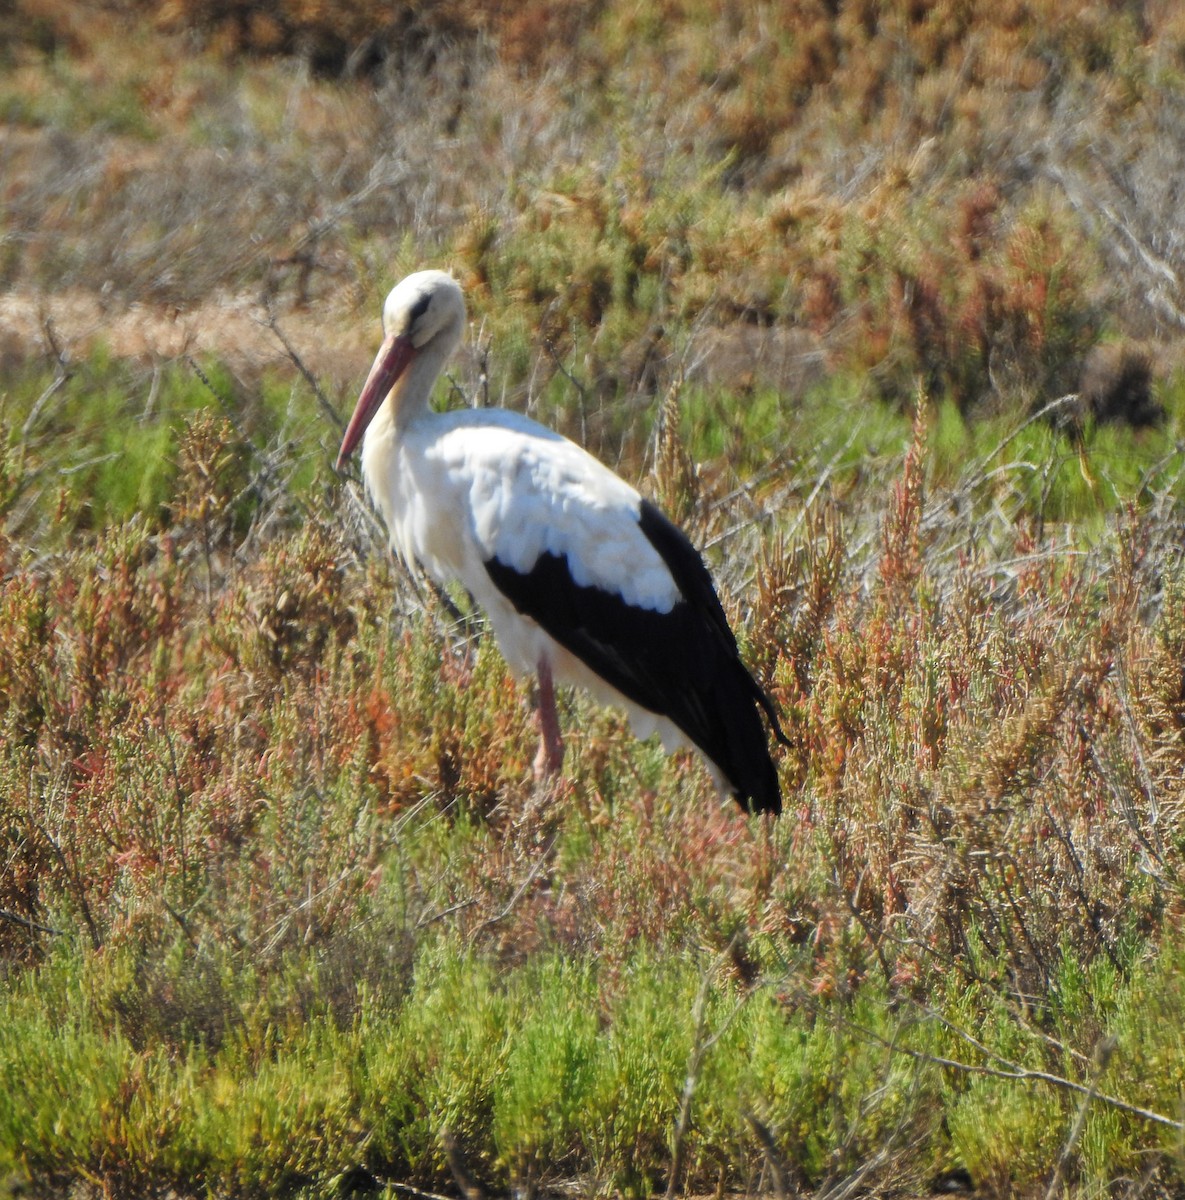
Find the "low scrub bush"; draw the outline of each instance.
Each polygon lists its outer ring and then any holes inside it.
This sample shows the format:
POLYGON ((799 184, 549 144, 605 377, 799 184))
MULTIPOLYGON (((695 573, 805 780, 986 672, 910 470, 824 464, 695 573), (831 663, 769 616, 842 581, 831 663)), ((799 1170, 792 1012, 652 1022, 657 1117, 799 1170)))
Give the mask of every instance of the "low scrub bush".
MULTIPOLYGON (((528 690, 513 682, 485 632, 444 597, 408 607, 409 584, 385 561, 360 562, 357 535, 314 487, 285 515, 244 499, 235 432, 219 419, 191 417, 177 434, 176 492, 160 508, 40 562, 10 539, 0 609, 5 816, 0 931, 7 975, 0 1155, 38 1180, 103 1179, 112 1187, 275 1193, 356 1173, 443 1188, 460 1172, 489 1186, 546 1187, 565 1177, 645 1195, 666 1187, 753 1187, 762 1174, 799 1188, 963 1167, 992 1188, 1031 1188, 1053 1160, 1098 1180, 1172 1144, 1177 1078, 1172 923, 1180 909, 1182 586, 1167 476, 1145 473, 1144 503, 1089 531, 1042 524, 1008 459, 1013 442, 1044 426, 1032 420, 956 471, 950 421, 922 411, 878 469, 889 508, 866 508, 850 490, 852 434, 768 477, 759 502, 782 519, 760 554, 731 554, 719 577, 755 668, 771 689, 792 744, 780 761, 789 811, 776 825, 746 821, 716 799, 699 765, 634 742, 620 717, 569 697, 569 772, 555 796, 538 796, 529 781, 533 734, 528 690), (85 1111, 55 1124, 69 1078, 85 1111), (22 1068, 31 1040, 50 1045, 40 1075, 22 1068)), ((678 445, 666 446, 660 478, 684 487, 689 529, 754 544, 750 494, 680 471, 678 445)), ((665 415, 678 437, 681 395, 665 415)))

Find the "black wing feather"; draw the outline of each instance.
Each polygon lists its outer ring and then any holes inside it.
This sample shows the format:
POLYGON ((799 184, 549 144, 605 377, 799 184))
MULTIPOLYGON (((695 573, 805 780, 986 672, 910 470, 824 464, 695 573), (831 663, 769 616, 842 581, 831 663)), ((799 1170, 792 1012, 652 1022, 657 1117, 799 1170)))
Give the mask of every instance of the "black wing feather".
MULTIPOLYGON (((642 499, 639 527, 664 560, 683 595, 708 618, 713 622, 739 659, 736 640, 715 590, 714 583, 702 557, 681 529, 650 501, 642 499)), ((786 746, 790 744, 781 728, 775 708, 765 692, 742 664, 754 700, 761 705, 779 742, 786 746)))
POLYGON ((485 562, 487 573, 518 611, 532 618, 551 636, 636 705, 669 718, 715 763, 746 810, 781 812, 781 795, 758 705, 766 711, 780 736, 772 705, 740 660, 735 640, 701 557, 683 533, 653 505, 643 501, 639 526, 666 563, 684 598, 668 614, 631 606, 614 592, 574 582, 565 557, 544 552, 528 572, 521 572, 494 557, 485 562))

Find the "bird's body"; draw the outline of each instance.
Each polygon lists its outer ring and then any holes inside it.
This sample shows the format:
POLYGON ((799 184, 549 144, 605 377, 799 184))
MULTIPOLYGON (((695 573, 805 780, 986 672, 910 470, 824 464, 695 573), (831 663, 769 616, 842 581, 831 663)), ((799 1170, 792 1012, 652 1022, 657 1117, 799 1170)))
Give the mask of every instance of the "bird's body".
POLYGON ((619 594, 626 605, 668 613, 680 597, 667 568, 638 528, 639 494, 572 442, 508 410, 484 409, 422 414, 408 422, 401 438, 367 437, 363 450, 363 471, 371 493, 387 524, 393 548, 408 562, 417 562, 439 582, 460 581, 487 614, 503 655, 515 673, 528 676, 547 655, 556 683, 585 686, 602 700, 625 706, 642 737, 658 730, 669 749, 677 748, 684 739, 670 722, 631 703, 561 645, 534 620, 523 621, 512 600, 495 583, 486 564, 494 562, 526 578, 545 552, 567 561, 576 585, 596 587, 613 578, 626 582, 619 594), (441 512, 467 514, 463 522, 442 520, 441 512))
POLYGON ((410 275, 391 292, 384 309, 385 339, 343 442, 339 464, 363 436, 362 465, 365 482, 387 525, 392 546, 408 562, 417 562, 442 585, 458 580, 485 611, 507 663, 520 675, 538 672, 541 686, 542 768, 557 770, 562 752, 551 693, 553 683, 583 686, 601 701, 625 708, 638 737, 657 733, 668 753, 690 743, 702 751, 718 783, 752 811, 780 811, 780 793, 760 714, 762 708, 779 734, 771 705, 742 663, 704 562, 681 532, 636 490, 576 444, 523 415, 493 408, 433 413, 428 404, 432 385, 464 330, 464 305, 458 285, 443 272, 410 275))

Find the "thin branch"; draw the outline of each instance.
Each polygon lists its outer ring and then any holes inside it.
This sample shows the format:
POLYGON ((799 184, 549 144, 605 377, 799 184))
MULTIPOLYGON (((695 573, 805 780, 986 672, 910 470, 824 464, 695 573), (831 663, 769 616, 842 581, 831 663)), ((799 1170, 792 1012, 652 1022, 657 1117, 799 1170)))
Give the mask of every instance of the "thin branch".
POLYGON ((734 948, 738 935, 734 935, 728 945, 703 972, 700 986, 693 1005, 694 1036, 674 1133, 672 1159, 666 1194, 667 1200, 673 1200, 683 1176, 687 1134, 690 1127, 692 1102, 707 1054, 727 1030, 747 1000, 749 995, 742 995, 727 1018, 711 1036, 705 1038, 707 1019, 707 1006, 713 974, 734 948))
POLYGON ((580 400, 582 413, 587 399, 587 387, 577 379, 563 362, 551 338, 545 338, 543 344, 555 367, 560 373, 576 390, 580 400))
MULTIPOLYGON (((922 1062, 969 1074, 1006 1080, 1042 1082, 1080 1096, 1085 1095, 1109 1107, 1180 1132, 1185 1132, 1185 1122, 1176 1120, 1155 1111, 1131 1103, 1047 1071, 1022 1067, 994 1051, 932 1009, 921 1006, 921 1011, 944 1026, 1000 1066, 992 1066, 965 1062, 902 1046, 893 1046, 896 1052, 922 1062)), ((889 1042, 874 1031, 850 1022, 844 1022, 854 1031, 879 1044, 889 1046, 889 1042)))
POLYGON ((383 1180, 382 1184, 384 1188, 408 1200, 455 1200, 451 1197, 446 1197, 440 1194, 420 1189, 405 1183, 383 1180))
POLYGON ((57 936, 65 936, 65 931, 44 925, 5 909, 0 909, 0 919, 25 928, 30 931, 57 936))
MULTIPOLYGON (((968 491, 990 478, 991 474, 988 470, 988 465, 1027 428, 1041 421, 1061 408, 1077 403, 1079 399, 1078 393, 1070 393, 1054 399, 1035 411, 1006 434, 989 453, 980 460, 979 472, 971 477, 961 490, 968 491)), ((1032 466, 1025 463, 1017 463, 1010 466, 1032 466)))
POLYGON ((51 317, 47 312, 42 312, 42 332, 57 365, 54 379, 47 386, 32 406, 21 430, 22 440, 27 439, 36 428, 42 414, 51 399, 69 380, 73 374, 73 369, 67 354, 60 344, 51 317))
POLYGON ((1105 1039, 1096 1049, 1090 1079, 1090 1085, 1083 1096, 1047 1189, 1045 1200, 1054 1200, 1061 1188, 1071 1156, 1081 1137, 1090 1103, 1097 1095, 1094 1085, 1095 1079, 1105 1071, 1115 1044, 1113 1039, 1105 1039))
POLYGON ((550 859, 550 855, 559 836, 555 834, 544 848, 536 861, 509 901, 500 912, 482 922, 473 929, 470 935, 471 942, 480 933, 508 917, 519 901, 550 859))
POLYGON ((439 1138, 450 1170, 465 1200, 485 1200, 485 1192, 475 1179, 464 1161, 459 1142, 447 1126, 440 1129, 439 1138))
POLYGON ((265 299, 266 321, 261 322, 280 342, 289 358, 310 387, 328 420, 339 436, 345 432, 345 421, 325 395, 318 381, 291 343, 278 322, 270 297, 265 299))

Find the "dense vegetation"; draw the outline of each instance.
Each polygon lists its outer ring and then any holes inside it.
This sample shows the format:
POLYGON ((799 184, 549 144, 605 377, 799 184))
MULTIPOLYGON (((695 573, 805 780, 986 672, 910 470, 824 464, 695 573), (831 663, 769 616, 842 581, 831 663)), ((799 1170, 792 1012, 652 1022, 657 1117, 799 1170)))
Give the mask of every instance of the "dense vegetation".
POLYGON ((1009 2, 731 4, 726 0, 450 0, 420 5, 22 0, 0 15, 0 1188, 51 1195, 595 1194, 899 1194, 971 1186, 988 1195, 1182 1195, 1185 1185, 1185 598, 1181 346, 1185 221, 1175 194, 1185 161, 1185 18, 1173 4, 1009 2), (567 696, 568 759, 562 786, 535 789, 530 687, 513 681, 465 596, 439 594, 391 560, 355 477, 331 471, 341 424, 375 342, 382 293, 408 269, 447 265, 467 287, 473 330, 439 398, 522 407, 572 434, 658 498, 704 547, 751 663, 778 703, 792 745, 778 757, 788 812, 764 823, 719 802, 700 763, 633 740, 620 716, 567 696))

